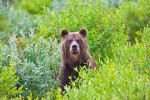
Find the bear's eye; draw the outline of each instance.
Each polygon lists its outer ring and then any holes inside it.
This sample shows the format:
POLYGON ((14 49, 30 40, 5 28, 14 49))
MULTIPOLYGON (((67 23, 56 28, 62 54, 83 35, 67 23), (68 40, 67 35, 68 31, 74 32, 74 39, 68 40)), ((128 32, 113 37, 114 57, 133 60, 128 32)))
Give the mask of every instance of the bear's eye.
POLYGON ((67 43, 70 44, 71 44, 72 40, 68 40, 67 43))
POLYGON ((81 44, 82 42, 82 40, 76 40, 78 44, 81 44))

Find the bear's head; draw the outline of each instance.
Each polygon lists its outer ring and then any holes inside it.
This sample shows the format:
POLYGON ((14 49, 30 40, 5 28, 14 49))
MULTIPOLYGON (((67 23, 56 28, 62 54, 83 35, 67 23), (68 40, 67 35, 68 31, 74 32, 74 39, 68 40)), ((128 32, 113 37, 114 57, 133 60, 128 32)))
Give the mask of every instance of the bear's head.
POLYGON ((81 28, 79 32, 68 32, 66 29, 62 29, 61 31, 62 41, 62 50, 64 54, 68 55, 68 53, 72 56, 78 56, 87 51, 88 47, 87 41, 86 38, 87 30, 85 28, 81 28))

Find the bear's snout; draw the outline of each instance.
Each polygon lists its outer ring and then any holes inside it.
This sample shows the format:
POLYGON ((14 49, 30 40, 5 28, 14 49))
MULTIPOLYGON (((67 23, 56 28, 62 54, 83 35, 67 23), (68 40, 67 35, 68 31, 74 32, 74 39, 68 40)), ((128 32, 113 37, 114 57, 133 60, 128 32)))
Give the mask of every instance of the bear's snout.
POLYGON ((74 41, 73 41, 70 47, 70 51, 71 53, 76 54, 80 52, 78 44, 74 41))
POLYGON ((73 45, 72 47, 72 51, 75 51, 76 53, 77 49, 77 45, 73 45))

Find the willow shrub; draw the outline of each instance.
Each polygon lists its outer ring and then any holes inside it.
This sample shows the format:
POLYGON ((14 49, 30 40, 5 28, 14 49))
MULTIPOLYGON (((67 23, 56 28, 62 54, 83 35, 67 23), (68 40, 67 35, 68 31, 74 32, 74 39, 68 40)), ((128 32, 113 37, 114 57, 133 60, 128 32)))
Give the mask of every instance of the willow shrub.
POLYGON ((32 16, 31 16, 27 13, 28 12, 20 9, 17 9, 13 6, 11 6, 15 3, 5 4, 7 3, 2 0, 0 0, 0 40, 1 40, 6 43, 9 38, 10 35, 15 34, 19 34, 20 36, 20 32, 21 30, 25 32, 26 32, 30 29, 28 28, 32 28, 37 27, 37 22, 38 24, 37 19, 39 18, 38 14, 36 17, 32 16))
POLYGON ((48 91, 53 91, 53 93, 55 93, 54 90, 58 87, 58 83, 57 79, 59 71, 60 63, 60 47, 58 43, 57 44, 57 40, 49 38, 47 40, 42 37, 37 37, 34 30, 30 30, 30 31, 25 37, 24 33, 20 33, 22 34, 22 37, 18 38, 15 37, 17 36, 12 36, 9 41, 9 45, 5 45, 3 44, 0 49, 1 55, 0 65, 5 66, 10 66, 10 61, 11 59, 14 63, 14 65, 17 70, 17 75, 19 78, 18 82, 17 83, 18 86, 23 86, 22 97, 26 99, 29 94, 33 94, 33 98, 38 97, 40 98, 41 97, 48 91))
POLYGON ((140 42, 141 38, 141 34, 138 33, 140 32, 137 32, 143 30, 144 27, 147 27, 147 25, 150 26, 150 19, 149 21, 150 15, 150 1, 148 0, 138 0, 135 2, 129 1, 121 4, 118 10, 121 13, 118 13, 122 16, 122 20, 121 20, 125 25, 128 31, 129 38, 128 41, 130 41, 133 45, 136 41, 135 39, 137 38, 140 42))
MULTIPOLYGON (((19 79, 19 78, 16 74, 17 71, 16 70, 12 61, 10 61, 10 66, 8 67, 9 66, 4 66, 0 65, 0 97, 1 99, 6 98, 10 98, 20 95, 22 91, 22 87, 18 88, 17 87, 17 83, 19 79)), ((1 56, 0 58, 1 60, 1 56)))
POLYGON ((42 14, 43 11, 45 6, 50 9, 51 7, 52 9, 52 5, 51 4, 53 0, 43 0, 45 1, 38 0, 34 0, 30 1, 26 0, 14 0, 15 4, 14 6, 19 9, 22 9, 26 11, 31 14, 42 14))
MULTIPOLYGON (((39 18, 40 18, 39 26, 36 31, 32 30, 24 35, 23 31, 20 34, 21 37, 12 36, 9 41, 9 45, 5 45, 3 44, 0 48, 0 52, 1 57, 0 64, 2 66, 10 66, 10 60, 14 61, 14 65, 17 70, 17 76, 19 76, 19 79, 17 83, 19 86, 23 86, 23 90, 21 98, 42 99, 40 98, 47 99, 79 99, 83 100, 88 99, 131 99, 148 99, 150 95, 149 92, 150 90, 149 85, 149 68, 150 62, 149 58, 150 50, 149 34, 150 32, 148 27, 141 31, 140 29, 136 30, 136 34, 141 34, 141 43, 139 43, 137 38, 137 43, 133 45, 126 43, 127 35, 123 33, 132 32, 132 27, 130 29, 130 25, 132 26, 136 26, 134 22, 141 22, 136 25, 142 25, 141 28, 148 26, 147 21, 148 17, 143 16, 149 16, 149 10, 145 10, 150 6, 144 6, 147 8, 143 8, 143 5, 147 5, 144 0, 141 4, 142 0, 135 3, 127 3, 118 8, 110 8, 109 9, 107 5, 103 5, 100 0, 91 1, 89 0, 84 0, 87 2, 83 2, 83 0, 68 0, 65 6, 60 10, 49 11, 45 6, 45 8, 39 18), (87 35, 89 46, 89 50, 92 55, 98 64, 98 69, 94 71, 84 68, 79 72, 80 78, 73 82, 72 83, 72 88, 66 87, 67 92, 64 96, 60 95, 60 90, 58 84, 57 77, 59 72, 60 62, 60 46, 61 38, 59 32, 62 28, 66 28, 70 31, 77 31, 83 27, 88 28, 88 35, 87 35), (140 16, 137 20, 132 21, 132 17, 129 21, 127 19, 130 14, 130 10, 135 10, 135 17, 140 16), (137 9, 139 4, 139 10, 131 9, 126 9, 126 7, 135 6, 137 9), (140 8, 144 9, 142 15, 140 15, 141 11, 140 8), (140 24, 145 23, 147 24, 140 24)), ((37 18, 35 15, 32 19, 37 18)), ((28 24, 20 24, 24 26, 28 24)))

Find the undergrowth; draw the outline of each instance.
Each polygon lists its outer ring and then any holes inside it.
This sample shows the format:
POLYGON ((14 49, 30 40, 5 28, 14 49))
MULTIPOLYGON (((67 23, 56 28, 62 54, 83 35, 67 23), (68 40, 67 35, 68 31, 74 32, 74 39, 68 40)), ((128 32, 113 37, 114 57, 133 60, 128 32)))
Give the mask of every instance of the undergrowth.
POLYGON ((150 96, 150 40, 149 41, 150 33, 150 5, 150 0, 128 0, 121 0, 120 2, 107 0, 94 0, 75 0, 73 1, 69 0, 65 1, 59 0, 45 0, 47 1, 33 0, 36 2, 25 0, 9 0, 5 1, 0 0, 0 85, 0 99, 16 99, 20 100, 25 99, 39 99, 45 100, 49 99, 68 100, 74 100, 78 99, 83 100, 88 99, 88 100, 111 99, 119 100, 122 99, 135 99, 139 100, 144 99, 149 100, 150 96), (88 30, 87 38, 89 46, 89 51, 98 64, 98 69, 94 71, 90 69, 83 68, 79 73, 80 78, 79 78, 69 86, 65 87, 67 92, 63 96, 60 94, 59 81, 59 77, 61 48, 60 44, 61 42, 60 29, 65 28, 69 31, 77 31, 83 27, 88 30))

